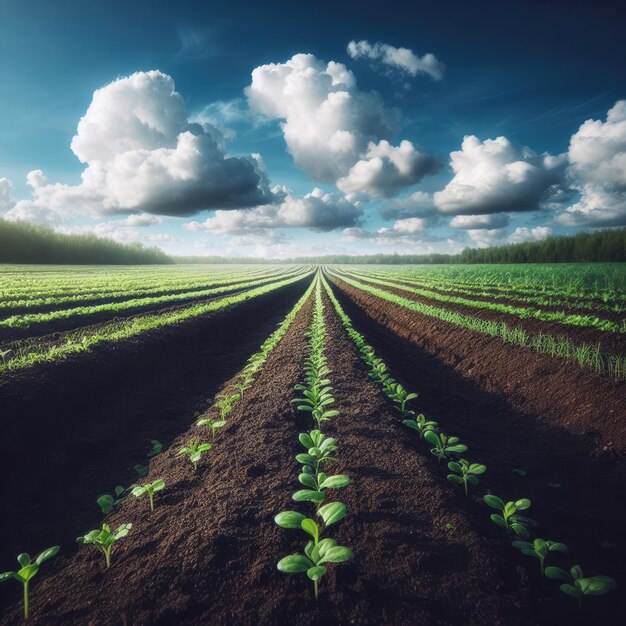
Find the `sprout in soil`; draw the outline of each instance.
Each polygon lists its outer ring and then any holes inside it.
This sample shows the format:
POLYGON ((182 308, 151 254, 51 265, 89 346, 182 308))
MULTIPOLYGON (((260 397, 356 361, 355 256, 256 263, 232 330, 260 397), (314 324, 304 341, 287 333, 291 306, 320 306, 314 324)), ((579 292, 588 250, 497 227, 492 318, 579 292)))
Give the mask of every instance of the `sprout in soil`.
POLYGON ((423 440, 425 432, 437 429, 438 423, 434 421, 428 421, 423 414, 419 414, 414 420, 410 419, 403 420, 403 423, 407 426, 417 431, 421 440, 422 438, 423 440))
POLYGON ((565 544, 548 540, 547 541, 537 537, 532 543, 527 541, 514 541, 512 544, 513 547, 520 550, 522 554, 539 559, 541 575, 543 578, 545 566, 545 560, 550 552, 558 552, 567 554, 568 550, 565 544))
POLYGON ((114 491, 114 495, 107 494, 99 496, 97 499, 97 503, 100 507, 103 514, 105 515, 109 514, 112 510, 122 502, 124 498, 124 494, 126 490, 123 486, 117 485, 114 491))
POLYGON ((29 616, 29 582, 38 572, 41 564, 45 561, 55 556, 60 550, 60 546, 54 546, 43 551, 33 560, 28 553, 22 553, 17 556, 17 560, 21 567, 18 571, 10 571, 0 574, 0 582, 4 582, 12 578, 20 582, 23 586, 24 618, 27 620, 29 616))
POLYGON ((224 427, 228 422, 224 419, 220 419, 204 418, 197 421, 197 426, 201 427, 202 426, 206 426, 210 428, 211 432, 211 438, 214 439, 215 437, 215 431, 219 428, 224 427))
POLYGON ((162 452, 163 444, 158 440, 153 440, 155 439, 151 440, 151 448, 149 452, 147 453, 147 457, 151 458, 157 455, 162 452))
POLYGON ((458 463, 454 461, 448 462, 448 469, 454 473, 447 475, 448 480, 456 484, 465 486, 464 487, 466 497, 468 494, 468 484, 475 486, 480 482, 477 476, 482 474, 487 470, 485 465, 473 463, 471 465, 466 459, 460 459, 458 463))
POLYGON ((529 499, 523 498, 516 501, 511 501, 506 503, 498 497, 493 495, 486 495, 482 498, 486 504, 492 508, 499 510, 502 514, 491 514, 490 519, 504 530, 511 530, 519 537, 525 540, 530 539, 530 534, 527 527, 533 527, 537 525, 535 521, 529 518, 517 515, 517 511, 527 510, 532 505, 529 499))
POLYGON ((550 566, 546 568, 545 572, 546 578, 561 580, 566 582, 560 585, 561 591, 571 596, 577 600, 580 608, 584 596, 597 596, 604 595, 617 587, 615 580, 609 576, 599 575, 585 578, 582 569, 579 565, 574 565, 568 572, 560 568, 550 566))
POLYGON ((185 446, 178 451, 177 456, 185 454, 187 455, 195 470, 197 469, 197 465, 204 453, 212 449, 212 444, 208 443, 201 443, 199 439, 195 439, 187 442, 186 446, 185 446))
POLYGON ((126 536, 132 527, 131 523, 120 525, 116 531, 112 533, 108 524, 104 523, 101 530, 96 529, 91 531, 85 535, 77 538, 77 542, 86 545, 92 545, 104 555, 107 569, 110 568, 110 557, 113 543, 119 539, 126 536))
POLYGON ((149 497, 150 510, 153 511, 154 507, 153 501, 155 493, 164 489, 165 483, 162 479, 158 479, 151 483, 148 483, 144 485, 136 485, 132 487, 132 494, 136 497, 140 497, 147 493, 149 497))
POLYGON ((443 459, 447 459, 450 453, 462 453, 467 451, 467 445, 459 443, 460 439, 458 437, 448 436, 443 433, 439 433, 439 434, 432 430, 428 430, 424 433, 424 437, 433 447, 430 452, 436 456, 439 462, 443 459))

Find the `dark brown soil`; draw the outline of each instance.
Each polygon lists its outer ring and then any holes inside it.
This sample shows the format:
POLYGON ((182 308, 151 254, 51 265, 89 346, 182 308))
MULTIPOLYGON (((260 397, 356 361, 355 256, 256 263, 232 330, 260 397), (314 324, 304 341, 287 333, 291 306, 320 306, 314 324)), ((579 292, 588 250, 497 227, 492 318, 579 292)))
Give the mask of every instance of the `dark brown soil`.
MULTIPOLYGON (((529 334, 549 334, 555 337, 565 336, 576 345, 586 344, 600 345, 602 353, 620 355, 626 353, 626 334, 609 332, 586 327, 581 327, 529 318, 522 319, 509 314, 446 302, 437 301, 396 288, 370 283, 374 287, 395 294, 406 299, 441 308, 484 320, 503 322, 510 326, 522 326, 529 334)), ((365 277, 361 282, 368 283, 365 277)))
MULTIPOLYGON (((101 517, 96 499, 100 494, 111 493, 116 484, 128 485, 138 478, 132 466, 146 463, 151 439, 157 439, 167 445, 193 422, 196 410, 206 404, 225 381, 242 367, 246 360, 274 329, 307 286, 310 278, 221 311, 174 326, 144 333, 140 338, 106 345, 63 362, 35 367, 10 377, 5 374, 0 390, 0 414, 2 419, 0 469, 4 484, 0 560, 8 569, 20 551, 30 551, 60 540, 66 548, 68 540, 101 517)), ((6 594, 8 585, 2 585, 0 593, 6 594)))
MULTIPOLYGON (((572 366, 418 314, 367 295, 338 280, 333 280, 337 296, 359 331, 364 332, 399 380, 419 393, 416 408, 438 422, 446 432, 460 436, 469 446, 468 459, 488 465, 485 481, 497 493, 510 498, 529 497, 534 502, 530 514, 540 522, 544 538, 563 541, 569 545, 574 562, 580 562, 589 574, 604 573, 622 581, 626 578, 626 553, 621 526, 616 520, 625 518, 626 506, 620 497, 626 477, 624 454, 626 443, 624 396, 625 384, 615 384, 572 366), (526 471, 525 477, 513 472, 515 468, 526 471)), ((623 596, 616 592, 593 605, 603 617, 594 623, 613 623, 618 610, 624 611, 623 596)), ((523 563, 525 558, 512 553, 511 561, 523 563)), ((563 595, 563 604, 568 607, 569 599, 563 595)))

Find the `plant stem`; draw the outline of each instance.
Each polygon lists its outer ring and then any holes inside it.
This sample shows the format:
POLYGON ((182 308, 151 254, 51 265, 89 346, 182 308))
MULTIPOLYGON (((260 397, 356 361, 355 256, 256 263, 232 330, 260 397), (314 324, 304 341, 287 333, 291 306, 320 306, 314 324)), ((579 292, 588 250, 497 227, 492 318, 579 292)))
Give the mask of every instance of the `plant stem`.
POLYGON ((25 620, 28 620, 29 614, 29 581, 25 581, 23 585, 24 601, 24 614, 25 620))
POLYGON ((314 582, 314 590, 315 598, 317 601, 318 595, 318 582, 316 579, 314 582))
POLYGON ((110 557, 111 547, 104 549, 104 551, 107 569, 111 568, 110 567, 110 557))
POLYGON ((464 486, 466 498, 468 495, 468 491, 467 480, 464 480, 464 486))
POLYGON ((151 493, 149 493, 149 497, 151 513, 154 509, 153 504, 153 494, 151 493))

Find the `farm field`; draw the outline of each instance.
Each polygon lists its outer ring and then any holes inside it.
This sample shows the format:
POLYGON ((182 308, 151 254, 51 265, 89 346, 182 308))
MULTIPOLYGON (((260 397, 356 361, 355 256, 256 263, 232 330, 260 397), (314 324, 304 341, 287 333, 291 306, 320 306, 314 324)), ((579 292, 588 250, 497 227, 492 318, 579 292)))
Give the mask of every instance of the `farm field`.
MULTIPOLYGON (((30 624, 440 624, 445 625, 621 624, 626 605, 620 589, 626 577, 626 548, 623 537, 626 473, 626 268, 625 264, 417 266, 299 265, 45 266, 0 266, 0 471, 4 479, 0 571, 17 570, 16 555, 60 546, 43 556, 28 591, 30 624)), ((7 576, 0 588, 0 624, 20 623, 24 614, 23 584, 7 576)))

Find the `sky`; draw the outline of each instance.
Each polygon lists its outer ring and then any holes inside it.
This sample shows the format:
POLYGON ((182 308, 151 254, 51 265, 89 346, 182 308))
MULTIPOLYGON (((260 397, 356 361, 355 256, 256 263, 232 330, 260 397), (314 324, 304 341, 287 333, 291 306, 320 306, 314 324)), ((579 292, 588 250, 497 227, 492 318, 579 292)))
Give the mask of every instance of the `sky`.
POLYGON ((41 223, 67 233, 92 233, 122 242, 137 241, 173 254, 292 258, 300 255, 457 252, 461 250, 626 225, 626 48, 622 39, 626 10, 618 1, 548 0, 367 2, 206 2, 0 0, 0 218, 41 223))

